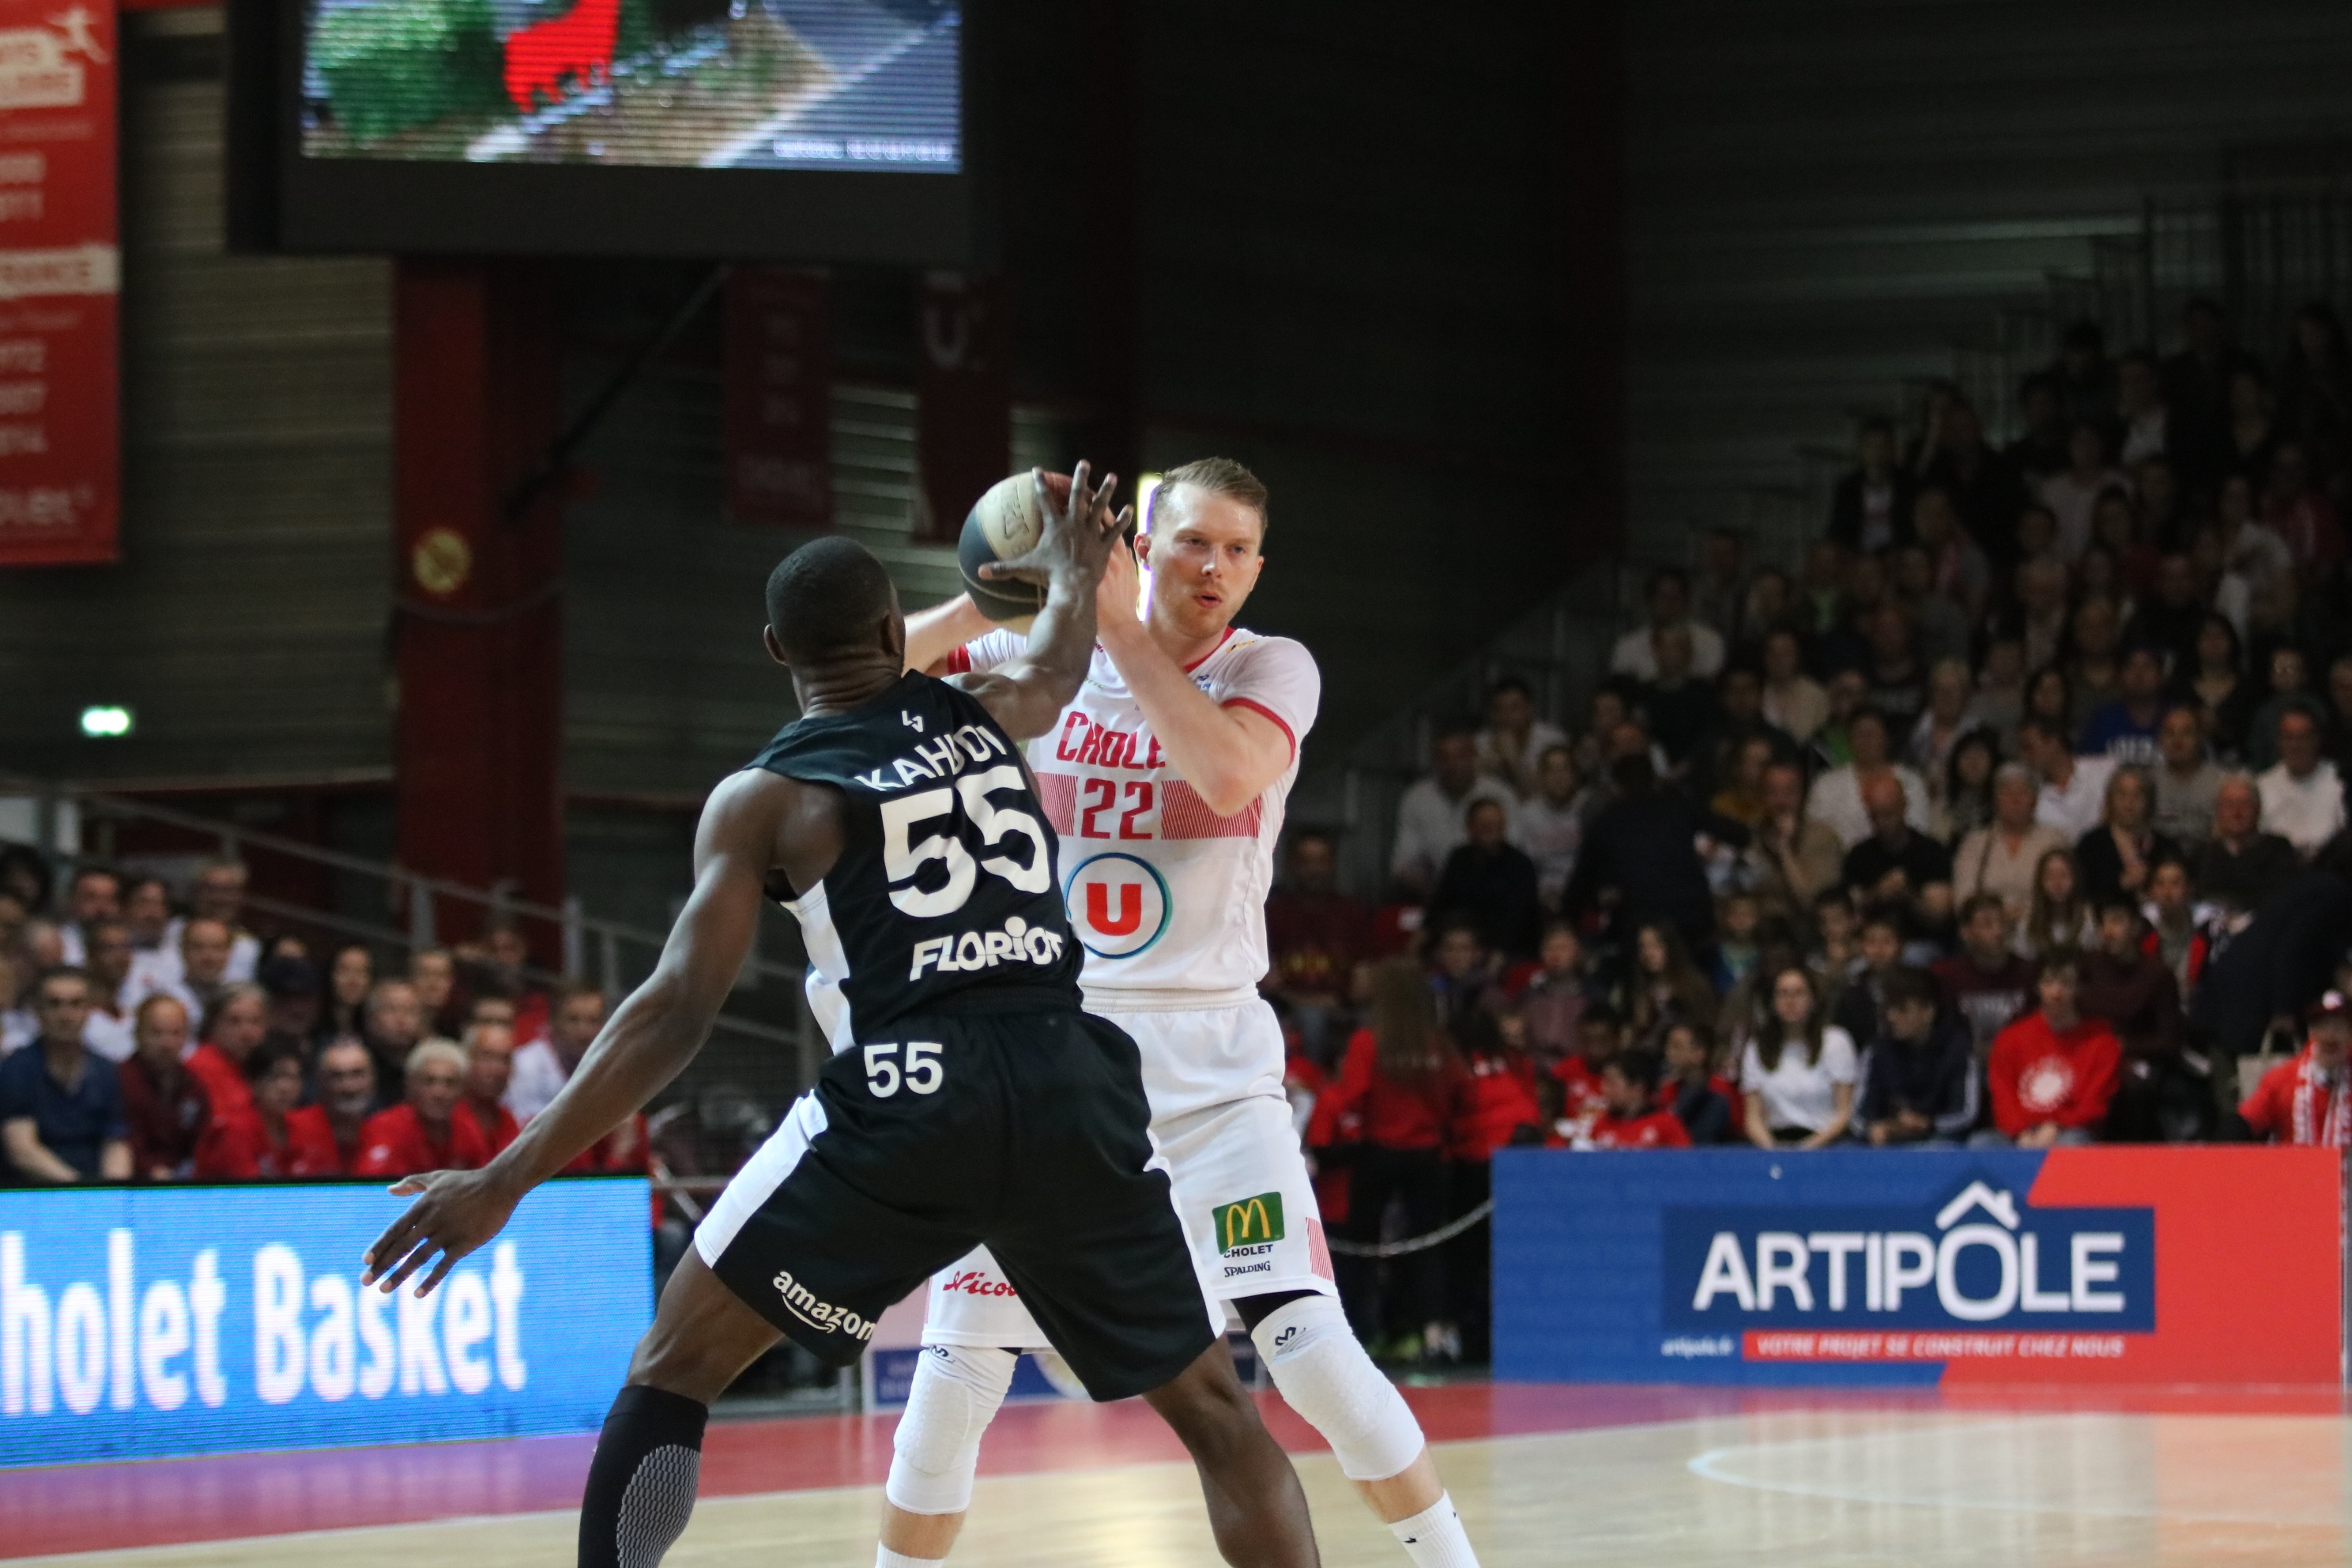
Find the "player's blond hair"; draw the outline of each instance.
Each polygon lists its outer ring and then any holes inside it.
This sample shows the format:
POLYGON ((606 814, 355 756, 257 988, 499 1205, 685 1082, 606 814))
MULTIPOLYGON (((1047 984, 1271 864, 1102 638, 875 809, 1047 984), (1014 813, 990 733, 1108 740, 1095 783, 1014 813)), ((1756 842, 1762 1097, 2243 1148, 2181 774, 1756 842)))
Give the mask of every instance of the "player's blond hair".
POLYGON ((1270 521, 1267 487, 1255 474, 1237 460, 1219 456, 1192 460, 1165 471, 1153 493, 1146 521, 1148 531, 1157 533, 1163 504, 1178 485, 1189 485, 1253 509, 1261 520, 1261 542, 1270 521))

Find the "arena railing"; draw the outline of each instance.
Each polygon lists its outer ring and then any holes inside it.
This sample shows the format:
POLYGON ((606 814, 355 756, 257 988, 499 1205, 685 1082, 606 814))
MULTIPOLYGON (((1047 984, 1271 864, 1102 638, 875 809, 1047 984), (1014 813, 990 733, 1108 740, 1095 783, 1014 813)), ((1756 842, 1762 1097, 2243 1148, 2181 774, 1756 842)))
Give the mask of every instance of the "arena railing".
POLYGON ((1489 684, 1509 674, 1528 680, 1540 714, 1573 733, 1591 692, 1606 678, 1611 648, 1641 600, 1638 569, 1614 560, 1591 566, 1513 621, 1354 742, 1339 764, 1317 769, 1303 781, 1287 815, 1294 823, 1339 828, 1340 880, 1347 891, 1375 899, 1384 890, 1399 798, 1427 766, 1432 738, 1439 726, 1454 719, 1477 720, 1489 684))
MULTIPOLYGON (((338 899, 339 909, 296 902, 248 888, 244 901, 250 910, 298 932, 407 953, 441 945, 443 904, 470 906, 495 920, 537 922, 560 936, 562 970, 525 966, 525 979, 541 985, 574 978, 593 980, 614 1003, 649 975, 667 938, 666 931, 589 914, 576 898, 555 907, 523 900, 502 889, 485 889, 254 828, 236 822, 103 791, 91 785, 0 773, 0 798, 13 796, 31 810, 16 814, 30 833, 0 833, 0 839, 21 838, 66 868, 99 861, 133 870, 187 858, 184 851, 98 856, 81 849, 92 830, 110 822, 148 825, 208 839, 219 858, 251 863, 257 851, 272 859, 380 887, 383 898, 338 899), (402 920, 374 920, 352 912, 353 904, 376 905, 402 920)), ((753 994, 769 1002, 765 1018, 740 1005, 722 1010, 713 1027, 749 1045, 790 1047, 801 1084, 812 1079, 824 1049, 800 988, 805 968, 797 952, 785 959, 755 952, 744 963, 737 994, 753 994)))

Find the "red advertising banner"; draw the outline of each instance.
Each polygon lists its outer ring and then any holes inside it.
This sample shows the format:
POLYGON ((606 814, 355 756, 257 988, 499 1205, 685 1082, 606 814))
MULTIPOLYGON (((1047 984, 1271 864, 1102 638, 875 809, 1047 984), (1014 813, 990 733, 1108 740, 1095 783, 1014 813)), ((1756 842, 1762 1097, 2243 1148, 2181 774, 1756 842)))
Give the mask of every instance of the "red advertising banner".
POLYGON ((728 514, 738 523, 818 531, 832 527, 831 422, 831 365, 826 279, 819 273, 779 268, 737 268, 728 278, 724 303, 723 373, 725 464, 728 514))
POLYGON ((115 12, 106 0, 0 0, 0 565, 102 563, 117 559, 120 513, 119 293, 115 12))
POLYGON ((918 541, 953 542, 971 507, 990 486, 1006 475, 1011 464, 1010 334, 1003 292, 999 279, 936 272, 926 279, 918 294, 917 483, 914 536, 918 541))

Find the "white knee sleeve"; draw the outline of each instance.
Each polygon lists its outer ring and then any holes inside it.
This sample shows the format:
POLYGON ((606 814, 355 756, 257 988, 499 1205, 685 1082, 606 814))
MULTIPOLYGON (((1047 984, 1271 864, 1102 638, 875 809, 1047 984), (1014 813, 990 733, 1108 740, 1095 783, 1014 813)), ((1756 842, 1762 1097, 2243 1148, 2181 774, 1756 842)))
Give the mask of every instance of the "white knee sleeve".
POLYGON ((907 1405, 894 1433, 894 1458, 885 1489, 889 1503, 908 1512, 925 1514, 960 1513, 969 1509, 982 1436, 1007 1394, 1018 1357, 1012 1351, 947 1346, 926 1346, 918 1363, 907 1405))
POLYGON ((1405 1401, 1355 1339, 1337 1299, 1317 1293, 1288 1303, 1260 1321, 1251 1334, 1283 1398, 1328 1442, 1346 1477, 1356 1481, 1381 1480, 1399 1474, 1413 1462, 1424 1446, 1423 1435, 1405 1401))

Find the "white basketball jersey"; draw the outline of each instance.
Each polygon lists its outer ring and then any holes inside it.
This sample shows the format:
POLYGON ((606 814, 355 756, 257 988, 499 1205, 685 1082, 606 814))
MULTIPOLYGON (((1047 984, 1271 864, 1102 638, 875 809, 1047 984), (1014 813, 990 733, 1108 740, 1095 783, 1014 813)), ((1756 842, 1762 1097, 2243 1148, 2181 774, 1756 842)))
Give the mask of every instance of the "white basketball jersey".
MULTIPOLYGON (((1298 772, 1299 747, 1318 709, 1320 675, 1309 652, 1297 641, 1229 628, 1221 644, 1187 671, 1200 689, 1221 707, 1248 706, 1280 726, 1291 739, 1290 765, 1260 796, 1232 816, 1217 816, 1168 762, 1109 657, 1097 646, 1086 682, 1053 732, 1026 743, 1039 800, 1061 838, 1060 865, 1071 921, 1087 952, 1080 984, 1108 1011, 1214 1006, 1220 999, 1248 1001, 1269 967, 1264 915, 1286 799, 1298 772)), ((1015 634, 998 630, 969 645, 970 668, 984 671, 1014 658, 1026 645, 1015 634)))

